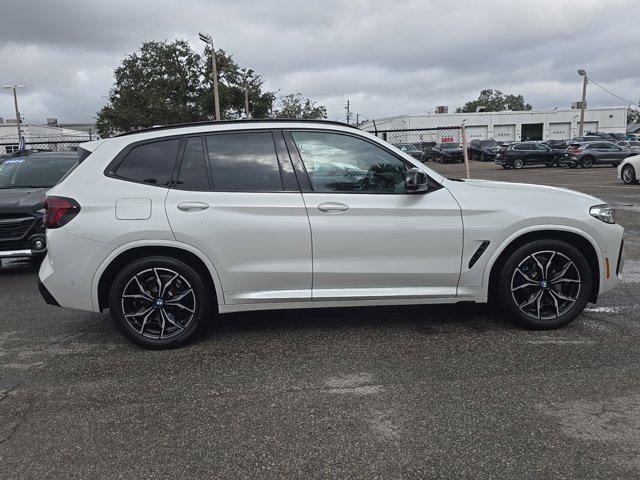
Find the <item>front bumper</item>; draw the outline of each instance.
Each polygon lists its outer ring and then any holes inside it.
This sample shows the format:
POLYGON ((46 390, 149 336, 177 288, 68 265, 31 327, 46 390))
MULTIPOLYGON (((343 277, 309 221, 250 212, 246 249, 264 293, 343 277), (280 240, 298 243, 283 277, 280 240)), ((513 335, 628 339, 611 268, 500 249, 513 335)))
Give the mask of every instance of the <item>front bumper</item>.
POLYGON ((30 258, 35 256, 39 254, 42 255, 46 253, 46 248, 40 250, 24 249, 0 251, 0 258, 30 258))

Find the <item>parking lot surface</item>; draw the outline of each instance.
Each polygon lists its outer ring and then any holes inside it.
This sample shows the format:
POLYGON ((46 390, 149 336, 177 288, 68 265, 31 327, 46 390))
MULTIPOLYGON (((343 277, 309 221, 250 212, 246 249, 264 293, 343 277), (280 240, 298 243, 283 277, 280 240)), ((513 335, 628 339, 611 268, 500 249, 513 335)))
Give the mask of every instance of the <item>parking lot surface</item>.
POLYGON ((47 306, 38 296, 35 270, 24 262, 7 263, 0 273, 0 478, 430 478, 639 478, 640 465, 640 186, 623 186, 610 167, 575 170, 539 167, 515 171, 473 162, 474 177, 561 186, 590 193, 617 205, 619 222, 626 228, 627 261, 623 285, 563 329, 545 332, 527 331, 514 326, 485 305, 402 307, 249 313, 224 316, 185 348, 171 351, 146 351, 129 344, 106 317, 47 306))

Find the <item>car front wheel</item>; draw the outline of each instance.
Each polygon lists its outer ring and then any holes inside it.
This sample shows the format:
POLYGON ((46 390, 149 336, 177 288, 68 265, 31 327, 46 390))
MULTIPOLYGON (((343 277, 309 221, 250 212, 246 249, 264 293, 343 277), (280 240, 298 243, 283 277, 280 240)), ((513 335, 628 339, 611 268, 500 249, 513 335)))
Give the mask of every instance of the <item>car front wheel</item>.
POLYGON ((156 256, 138 260, 124 267, 114 280, 110 290, 109 305, 111 315, 118 328, 130 341, 145 348, 158 349, 172 348, 182 345, 190 339, 209 314, 211 301, 213 294, 207 291, 206 284, 199 273, 189 265, 179 260, 162 256, 156 256))
POLYGON ((513 168, 516 169, 522 169, 524 166, 524 162, 521 158, 517 158, 513 160, 513 168))
POLYGON ((634 167, 631 165, 625 165, 622 169, 621 176, 624 183, 628 185, 636 184, 637 183, 637 179, 634 167))
POLYGON ((594 159, 591 157, 587 157, 583 158, 580 164, 581 167, 584 168, 590 168, 592 167, 594 163, 594 159))
POLYGON ((537 329, 552 329, 561 327, 573 321, 584 309, 591 295, 593 284, 593 274, 589 265, 583 254, 573 246, 565 242, 554 240, 538 240, 518 248, 505 262, 500 272, 498 297, 505 311, 517 322, 526 327, 537 329))

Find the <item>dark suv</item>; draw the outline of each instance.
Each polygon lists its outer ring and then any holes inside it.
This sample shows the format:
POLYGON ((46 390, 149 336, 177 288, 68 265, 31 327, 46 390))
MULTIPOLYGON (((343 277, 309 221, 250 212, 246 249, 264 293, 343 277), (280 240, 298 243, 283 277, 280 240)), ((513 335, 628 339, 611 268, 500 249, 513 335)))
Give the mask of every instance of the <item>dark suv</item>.
POLYGON ((483 140, 475 139, 469 143, 468 150, 469 158, 473 160, 485 161, 489 161, 494 159, 500 146, 494 139, 483 140))
POLYGON ((539 142, 530 141, 526 142, 519 142, 500 147, 494 163, 502 166, 505 169, 513 168, 520 169, 526 165, 535 164, 543 164, 547 166, 553 166, 564 151, 553 149, 546 145, 539 142))
POLYGON ((630 156, 637 155, 637 152, 623 148, 611 142, 603 141, 594 141, 570 146, 564 156, 563 163, 572 168, 580 167, 589 168, 595 164, 609 164, 613 166, 617 166, 626 158, 630 156))
POLYGON ((29 152, 11 156, 0 161, 0 258, 27 257, 41 258, 46 252, 46 243, 42 219, 46 192, 58 182, 77 162, 79 155, 75 152, 47 152, 33 153, 29 152))

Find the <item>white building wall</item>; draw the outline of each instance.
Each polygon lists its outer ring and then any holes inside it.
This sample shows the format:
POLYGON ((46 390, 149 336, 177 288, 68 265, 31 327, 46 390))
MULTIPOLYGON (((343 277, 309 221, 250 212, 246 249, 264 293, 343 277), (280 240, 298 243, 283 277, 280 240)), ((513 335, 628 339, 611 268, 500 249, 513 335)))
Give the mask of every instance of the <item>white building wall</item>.
MULTIPOLYGON (((487 138, 495 138, 500 141, 507 130, 513 132, 515 141, 521 140, 522 124, 542 124, 543 140, 558 137, 549 129, 559 123, 569 124, 570 138, 578 135, 580 111, 573 109, 563 109, 565 110, 515 111, 437 114, 402 116, 384 118, 375 120, 377 130, 413 129, 460 126, 464 120, 467 127, 477 127, 474 131, 486 131, 487 138)), ((585 111, 585 131, 595 127, 600 132, 607 132, 626 133, 626 123, 627 107, 612 107, 610 108, 593 108, 585 111)), ((364 130, 374 131, 374 122, 368 122, 360 127, 364 130)))

